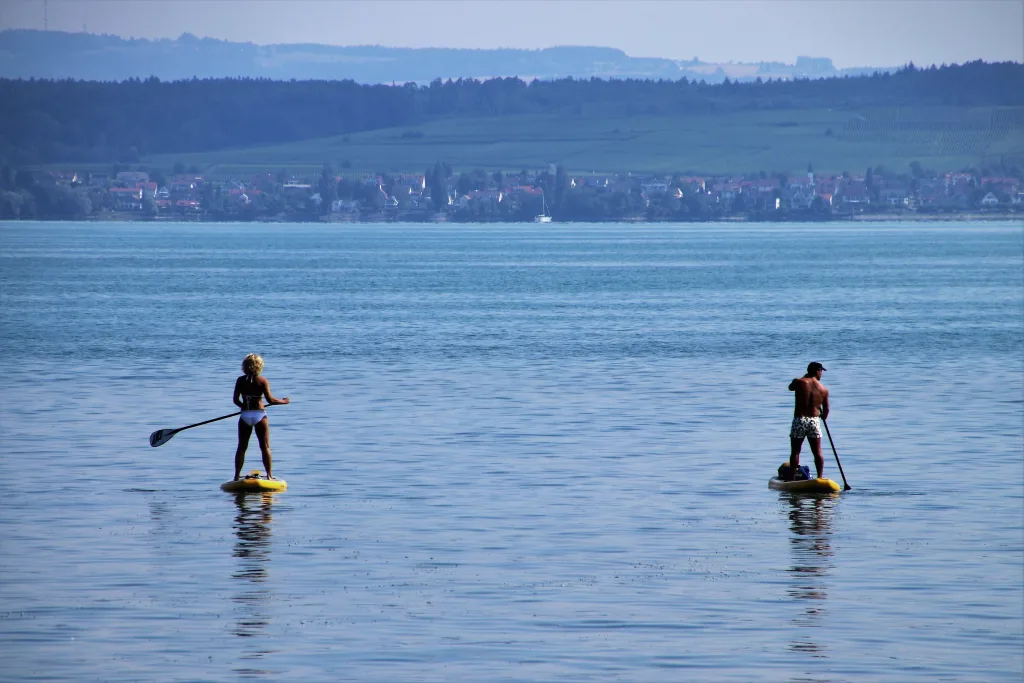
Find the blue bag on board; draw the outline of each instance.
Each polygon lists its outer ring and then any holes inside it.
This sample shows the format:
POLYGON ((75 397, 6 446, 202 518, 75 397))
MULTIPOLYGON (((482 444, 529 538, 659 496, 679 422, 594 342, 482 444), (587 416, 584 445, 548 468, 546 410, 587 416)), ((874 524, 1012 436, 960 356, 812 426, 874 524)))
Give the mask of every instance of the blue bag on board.
POLYGON ((797 471, 794 473, 789 463, 785 462, 778 468, 778 479, 785 481, 794 481, 809 480, 812 478, 809 470, 809 466, 803 465, 798 466, 797 471))

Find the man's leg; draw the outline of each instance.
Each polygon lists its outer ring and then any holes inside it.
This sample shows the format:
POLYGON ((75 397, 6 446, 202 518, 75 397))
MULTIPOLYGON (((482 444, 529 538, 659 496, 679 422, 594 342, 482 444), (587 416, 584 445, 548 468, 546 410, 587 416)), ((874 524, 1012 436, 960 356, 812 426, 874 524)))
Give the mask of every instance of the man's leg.
POLYGON ((814 457, 814 461, 818 478, 822 478, 823 472, 824 461, 821 450, 821 438, 808 437, 808 441, 814 457))
POLYGON ((792 476, 795 477, 800 461, 800 454, 803 441, 803 437, 797 438, 791 436, 791 449, 790 464, 792 476))

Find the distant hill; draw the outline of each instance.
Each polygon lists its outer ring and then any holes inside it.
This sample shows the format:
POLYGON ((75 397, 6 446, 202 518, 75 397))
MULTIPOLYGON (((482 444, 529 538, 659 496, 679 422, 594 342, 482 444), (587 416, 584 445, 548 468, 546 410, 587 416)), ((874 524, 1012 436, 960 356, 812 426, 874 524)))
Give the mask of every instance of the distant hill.
POLYGON ((32 30, 8 30, 0 32, 0 77, 117 81, 154 76, 164 81, 196 78, 263 78, 278 80, 351 80, 362 84, 427 83, 435 79, 515 77, 523 79, 595 78, 682 79, 721 83, 728 79, 741 82, 772 79, 812 78, 892 72, 893 68, 860 68, 836 70, 829 58, 799 57, 794 65, 777 62, 712 64, 704 62, 632 57, 617 49, 601 47, 554 47, 540 50, 502 49, 477 50, 434 48, 415 49, 374 46, 334 46, 311 44, 260 45, 217 40, 184 34, 175 40, 124 39, 118 36, 32 30))
POLYGON ((347 162, 351 168, 419 168, 434 161, 502 168, 560 161, 578 169, 674 169, 792 170, 811 160, 818 167, 840 170, 869 164, 920 164, 950 170, 988 162, 1024 168, 1024 65, 1013 63, 988 64, 980 62, 858 77, 713 84, 681 80, 565 79, 525 82, 517 78, 432 82, 428 85, 363 85, 350 81, 287 81, 243 78, 164 81, 152 78, 115 82, 0 79, 0 165, 139 163, 159 157, 162 163, 190 157, 189 164, 279 168, 315 164, 319 158, 347 162))

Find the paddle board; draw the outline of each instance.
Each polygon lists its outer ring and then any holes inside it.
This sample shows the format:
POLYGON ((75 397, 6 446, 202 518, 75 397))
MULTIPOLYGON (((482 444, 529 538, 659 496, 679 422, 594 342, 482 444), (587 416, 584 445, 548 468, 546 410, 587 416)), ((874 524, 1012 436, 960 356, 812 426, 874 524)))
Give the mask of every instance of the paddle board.
POLYGON ((269 479, 261 476, 259 471, 256 470, 240 479, 227 481, 221 484, 220 488, 225 491, 234 493, 257 492, 277 492, 287 490, 287 484, 284 480, 278 479, 269 479))
POLYGON ((825 478, 821 478, 806 480, 785 481, 774 477, 769 480, 769 488, 794 493, 837 493, 842 490, 840 485, 835 481, 825 478))

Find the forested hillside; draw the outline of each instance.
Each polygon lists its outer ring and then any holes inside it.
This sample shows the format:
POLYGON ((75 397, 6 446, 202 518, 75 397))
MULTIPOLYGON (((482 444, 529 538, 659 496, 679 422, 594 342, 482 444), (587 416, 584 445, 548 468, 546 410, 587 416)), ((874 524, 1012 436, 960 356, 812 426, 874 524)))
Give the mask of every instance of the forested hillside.
POLYGON ((679 117, 681 127, 688 115, 756 110, 857 109, 873 107, 942 106, 964 107, 1024 105, 1024 65, 974 63, 916 70, 912 65, 893 74, 812 80, 709 84, 692 81, 589 80, 525 81, 515 79, 436 81, 424 86, 360 85, 351 81, 280 81, 241 79, 162 81, 154 78, 116 83, 0 79, 0 162, 20 166, 50 163, 136 161, 147 155, 203 152, 289 142, 459 118, 499 117, 528 114, 555 114, 576 117, 651 115, 679 117))

